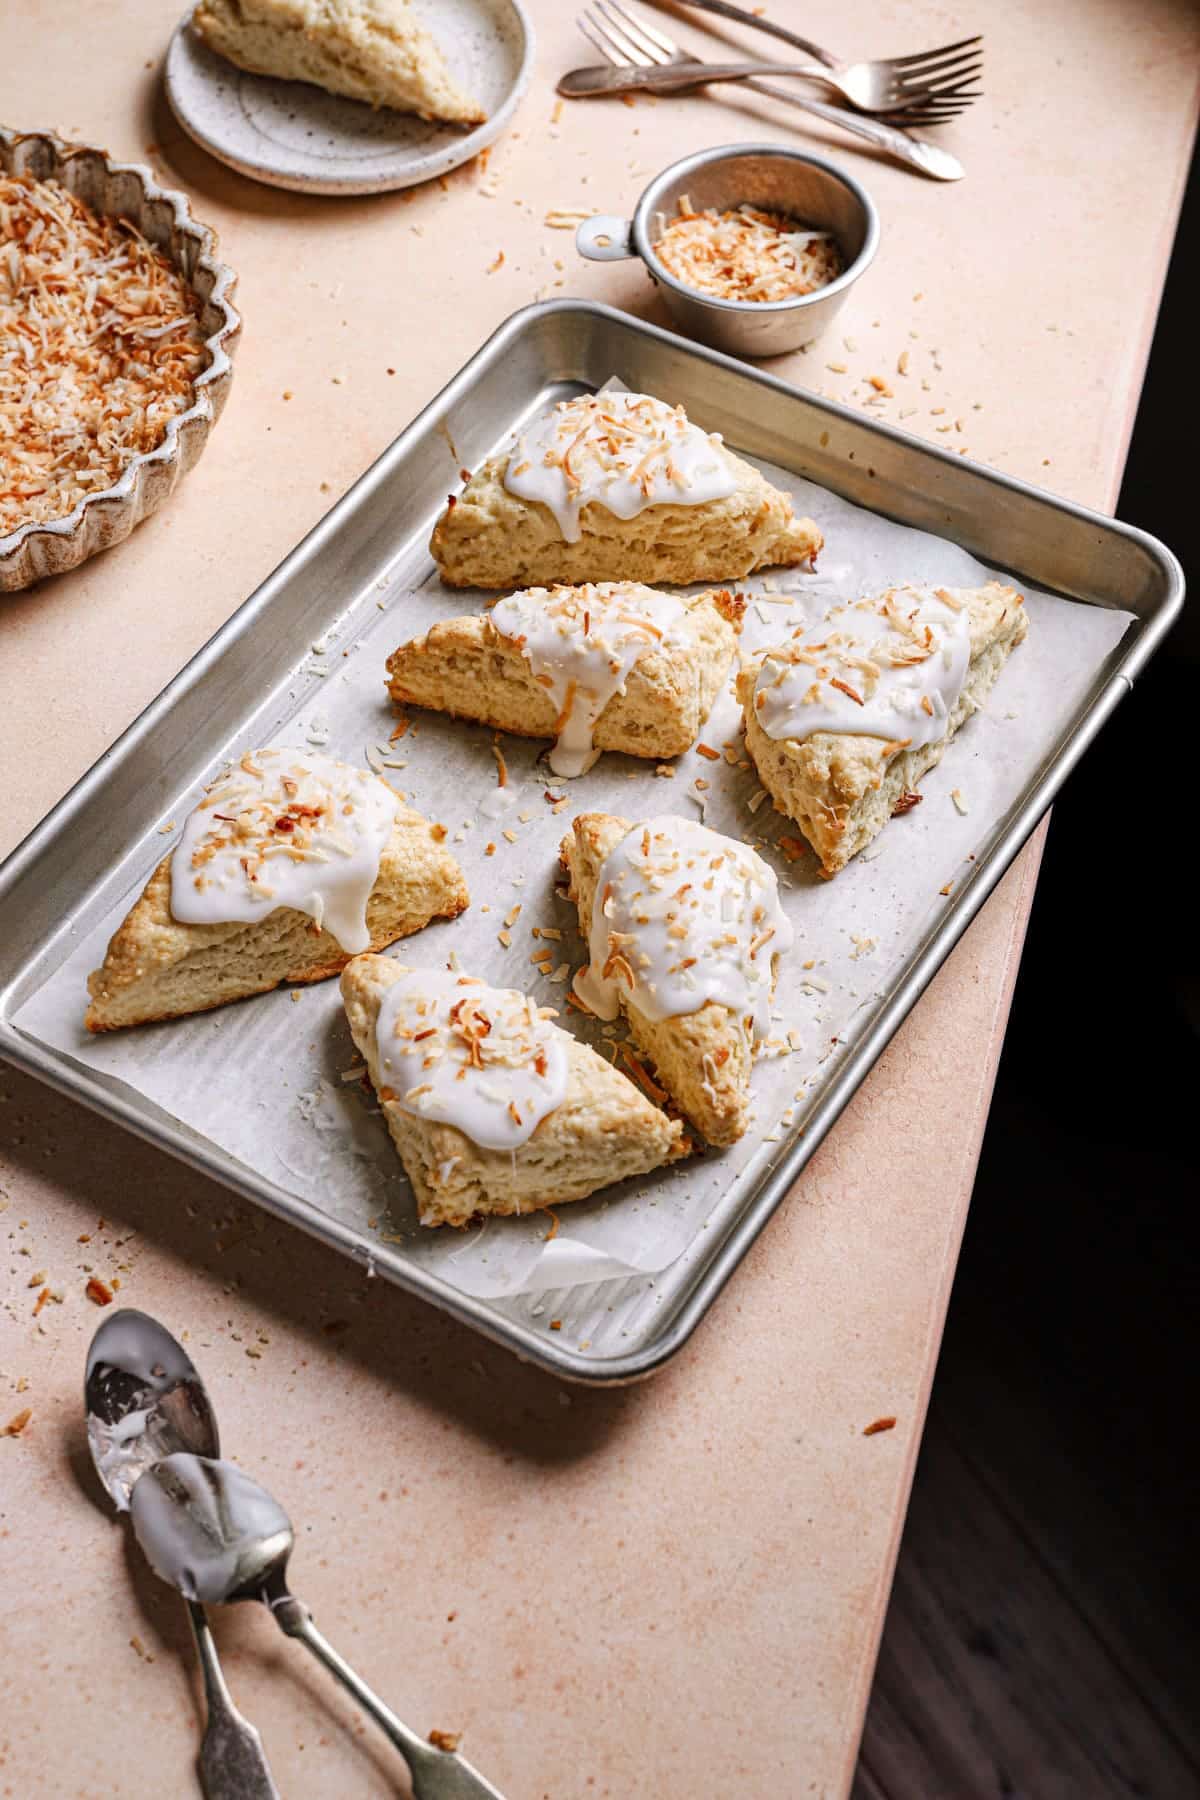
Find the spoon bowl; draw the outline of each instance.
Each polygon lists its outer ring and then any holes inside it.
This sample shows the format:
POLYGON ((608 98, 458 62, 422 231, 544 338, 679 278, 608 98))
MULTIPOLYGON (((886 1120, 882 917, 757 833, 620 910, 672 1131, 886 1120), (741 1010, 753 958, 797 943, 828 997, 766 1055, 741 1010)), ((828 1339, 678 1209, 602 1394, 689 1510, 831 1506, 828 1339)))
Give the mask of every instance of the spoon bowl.
POLYGON ((89 1448, 96 1471, 119 1511, 129 1510, 131 1493, 140 1476, 166 1456, 183 1450, 210 1457, 219 1457, 219 1435, 213 1411, 201 1379, 183 1347, 166 1328, 142 1312, 129 1307, 107 1317, 92 1339, 85 1370, 85 1402, 89 1448))

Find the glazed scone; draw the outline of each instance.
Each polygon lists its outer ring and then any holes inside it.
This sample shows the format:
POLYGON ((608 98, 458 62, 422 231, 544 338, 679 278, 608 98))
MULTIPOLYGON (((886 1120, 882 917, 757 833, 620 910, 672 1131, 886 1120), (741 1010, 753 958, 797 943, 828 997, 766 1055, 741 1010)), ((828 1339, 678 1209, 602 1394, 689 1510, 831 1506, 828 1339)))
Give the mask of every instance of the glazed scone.
POLYGON ((201 0, 192 17, 192 28, 208 47, 247 72, 311 83, 329 92, 380 107, 465 126, 483 123, 486 113, 453 79, 444 57, 408 0, 201 0))
POLYGON ((489 612, 437 622, 422 636, 400 646, 387 661, 389 691, 395 705, 414 704, 480 722, 515 735, 558 739, 549 759, 552 770, 563 778, 581 775, 604 749, 657 759, 679 755, 692 746, 725 679, 735 651, 744 602, 725 590, 684 600, 629 582, 522 590, 498 602, 489 612))
POLYGON ((458 971, 415 970, 388 958, 364 954, 348 963, 340 984, 350 1029, 380 1100, 390 1134, 412 1184, 422 1225, 466 1225, 474 1216, 523 1214, 583 1198, 624 1178, 644 1174, 685 1152, 683 1127, 653 1106, 624 1075, 552 1022, 553 1013, 515 990, 499 990, 458 971))
POLYGON ((935 765, 962 723, 979 709, 1011 652, 1025 638, 1029 620, 1019 593, 995 581, 979 589, 905 586, 832 610, 823 621, 757 659, 739 674, 737 689, 744 713, 746 743, 763 785, 778 810, 794 821, 817 853, 825 876, 835 875, 876 836, 890 817, 919 803, 915 784, 935 765))
POLYGON ((778 958, 792 943, 793 931, 780 907, 775 873, 750 847, 679 817, 662 817, 635 824, 610 814, 594 813, 578 816, 561 850, 591 961, 575 980, 576 997, 603 1019, 623 1013, 634 1041, 676 1104, 709 1143, 726 1147, 744 1134, 749 1118, 751 1074, 757 1042, 767 1034, 778 958))
POLYGON ((455 918, 469 903, 462 871, 440 841, 445 832, 406 807, 380 777, 313 752, 270 750, 248 754, 212 787, 185 823, 181 843, 158 866, 140 897, 112 938, 102 967, 90 976, 86 1025, 93 1033, 196 1013, 291 982, 314 982, 337 974, 355 953, 382 948, 440 918, 455 918))
POLYGON ((813 521, 795 518, 790 498, 769 484, 758 471, 688 421, 683 411, 650 396, 620 391, 581 396, 559 404, 520 433, 513 447, 490 458, 449 503, 433 532, 430 548, 445 583, 455 586, 506 588, 590 581, 629 581, 649 584, 735 581, 762 567, 800 564, 814 558, 824 541, 813 521))

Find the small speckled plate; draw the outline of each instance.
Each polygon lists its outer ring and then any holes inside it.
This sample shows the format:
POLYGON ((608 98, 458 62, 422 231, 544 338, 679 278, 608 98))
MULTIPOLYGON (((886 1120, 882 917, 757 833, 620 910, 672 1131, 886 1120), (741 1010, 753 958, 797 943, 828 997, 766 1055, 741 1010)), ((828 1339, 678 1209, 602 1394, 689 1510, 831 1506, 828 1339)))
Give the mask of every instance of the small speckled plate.
POLYGON ((432 179, 462 164, 495 141, 508 124, 529 81, 534 55, 534 32, 521 0, 413 0, 414 6, 462 86, 480 100, 488 115, 484 123, 471 131, 331 95, 312 85, 249 74, 207 49, 190 29, 190 12, 177 29, 169 47, 164 78, 170 104, 182 128, 207 151, 242 174, 267 184, 306 193, 354 195, 402 188, 432 179))

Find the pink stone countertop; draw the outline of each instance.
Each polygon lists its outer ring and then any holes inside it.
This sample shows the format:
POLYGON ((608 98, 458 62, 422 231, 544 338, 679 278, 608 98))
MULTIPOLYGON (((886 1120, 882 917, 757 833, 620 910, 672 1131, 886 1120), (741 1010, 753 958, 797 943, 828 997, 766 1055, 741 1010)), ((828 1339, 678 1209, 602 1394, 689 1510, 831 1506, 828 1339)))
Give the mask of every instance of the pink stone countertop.
MULTIPOLYGON (((90 1268, 185 1334, 214 1393, 227 1449, 274 1488, 299 1525, 294 1580, 328 1634, 416 1728, 464 1731, 466 1752, 515 1800, 786 1800, 847 1790, 1037 862, 1031 847, 998 890, 688 1348, 652 1382, 626 1391, 572 1392, 13 1072, 0 1069, 0 1182, 6 1303, 0 1314, 0 1424, 30 1406, 23 1435, 0 1438, 0 1795, 134 1796, 192 1793, 198 1710, 183 1611, 96 1503, 78 1416, 84 1348, 101 1315, 83 1293, 90 1268), (65 1295, 34 1318, 34 1274, 65 1295), (865 1438, 863 1426, 890 1413, 897 1428, 865 1438)), ((1197 15, 1166 0, 871 7, 856 18, 833 0, 776 9, 822 41, 854 51, 899 52, 985 31, 987 100, 945 138, 971 171, 956 188, 926 183, 751 93, 554 108, 553 76, 587 57, 565 8, 538 0, 539 72, 492 160, 413 193, 337 202, 280 194, 227 173, 183 138, 164 107, 157 70, 175 18, 159 0, 31 0, 4 18, 0 116, 152 160, 169 184, 186 188, 238 271, 246 326, 230 403, 203 460, 169 505, 121 547, 66 578, 0 601, 0 853, 14 845, 506 315, 537 295, 589 295, 662 319, 639 265, 581 265, 569 233, 544 226, 550 208, 628 209, 651 174, 682 153, 726 139, 770 138, 828 149, 870 184, 884 218, 881 255, 827 339, 774 371, 858 404, 876 372, 896 390, 880 411, 911 430, 1102 508, 1115 498, 1195 124, 1197 15)), ((395 1793, 396 1762, 373 1730, 255 1607, 216 1620, 235 1696, 260 1726, 283 1793, 344 1797, 395 1793)))

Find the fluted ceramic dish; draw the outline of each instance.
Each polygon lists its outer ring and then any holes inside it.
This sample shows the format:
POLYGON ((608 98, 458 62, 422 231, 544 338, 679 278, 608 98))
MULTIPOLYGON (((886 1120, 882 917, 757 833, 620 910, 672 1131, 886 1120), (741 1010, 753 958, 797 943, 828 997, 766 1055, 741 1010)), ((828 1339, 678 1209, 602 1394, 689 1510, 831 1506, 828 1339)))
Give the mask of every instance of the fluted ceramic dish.
POLYGON ((98 215, 127 218, 183 277, 198 301, 207 362, 194 380, 192 404, 169 420, 160 443, 152 450, 135 455, 115 483, 84 498, 68 515, 50 521, 31 521, 0 537, 0 592, 23 589, 36 580, 72 569, 96 553, 122 541, 171 495, 183 475, 194 466, 224 405, 232 378, 231 354, 242 325, 231 300, 237 276, 217 258, 215 233, 193 219, 186 195, 160 186, 143 164, 117 162, 93 147, 68 144, 50 132, 19 133, 0 126, 0 171, 57 180, 98 215))

